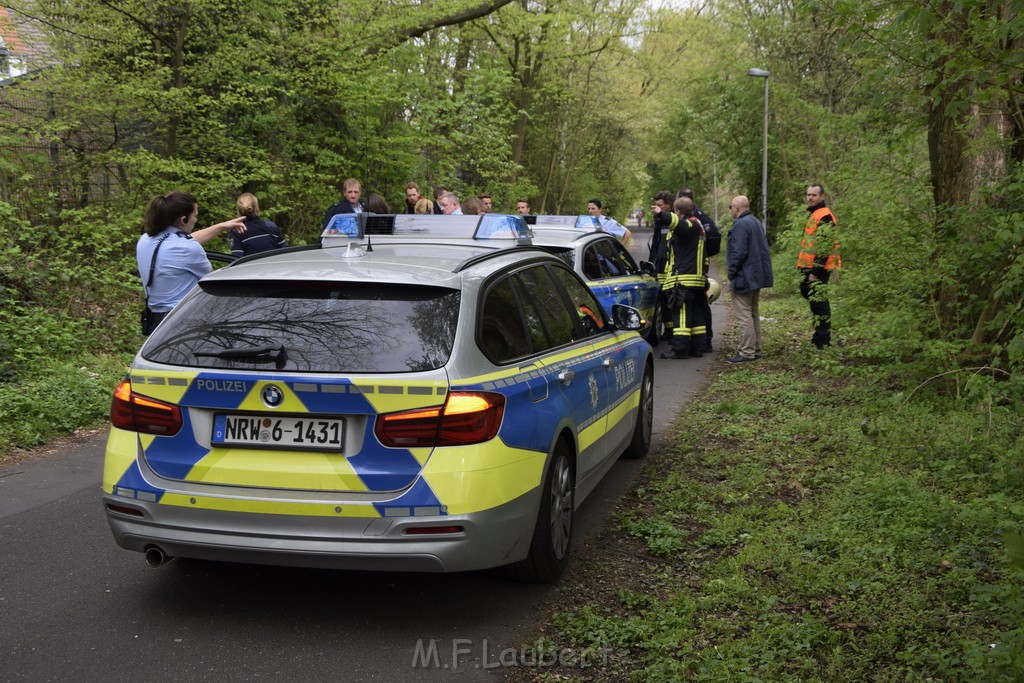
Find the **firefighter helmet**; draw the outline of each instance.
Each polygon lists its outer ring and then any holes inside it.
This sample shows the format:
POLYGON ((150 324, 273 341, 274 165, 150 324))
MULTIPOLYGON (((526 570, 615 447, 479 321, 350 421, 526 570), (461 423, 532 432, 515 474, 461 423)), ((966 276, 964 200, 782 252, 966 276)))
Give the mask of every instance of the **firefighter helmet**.
POLYGON ((719 297, 721 293, 721 285, 714 279, 708 278, 707 297, 709 303, 714 303, 719 297))

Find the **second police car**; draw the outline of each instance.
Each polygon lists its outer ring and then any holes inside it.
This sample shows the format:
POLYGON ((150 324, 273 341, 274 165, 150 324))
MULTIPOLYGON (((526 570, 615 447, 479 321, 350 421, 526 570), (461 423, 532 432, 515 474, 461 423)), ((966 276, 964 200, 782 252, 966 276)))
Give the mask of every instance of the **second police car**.
POLYGON ((593 216, 586 215, 572 216, 539 215, 530 217, 532 225, 532 244, 545 249, 565 260, 584 280, 609 312, 615 304, 624 304, 637 308, 641 313, 644 322, 641 333, 652 346, 656 346, 664 328, 658 305, 659 283, 656 278, 654 265, 643 260, 638 264, 623 244, 615 237, 599 228, 593 216))
POLYGON ((641 317, 635 307, 617 306, 610 317, 583 282, 558 257, 528 246, 528 229, 517 216, 390 217, 386 232, 411 234, 374 240, 365 233, 375 217, 351 216, 338 237, 325 237, 323 245, 249 257, 206 276, 146 341, 114 396, 103 477, 103 502, 115 541, 157 565, 173 557, 339 568, 443 572, 506 566, 519 578, 536 581, 556 580, 569 560, 576 509, 620 456, 643 457, 651 442, 653 406, 652 348, 637 334, 641 317), (438 225, 455 225, 477 239, 437 239, 438 225))

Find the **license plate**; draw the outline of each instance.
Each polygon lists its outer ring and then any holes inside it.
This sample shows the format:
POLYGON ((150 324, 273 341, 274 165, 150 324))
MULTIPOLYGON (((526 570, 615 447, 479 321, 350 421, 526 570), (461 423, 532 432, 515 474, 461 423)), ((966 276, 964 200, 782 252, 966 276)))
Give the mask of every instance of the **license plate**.
POLYGON ((344 420, 337 418, 325 418, 301 416, 273 416, 216 414, 214 421, 212 443, 221 445, 285 448, 292 449, 341 451, 344 433, 344 420))

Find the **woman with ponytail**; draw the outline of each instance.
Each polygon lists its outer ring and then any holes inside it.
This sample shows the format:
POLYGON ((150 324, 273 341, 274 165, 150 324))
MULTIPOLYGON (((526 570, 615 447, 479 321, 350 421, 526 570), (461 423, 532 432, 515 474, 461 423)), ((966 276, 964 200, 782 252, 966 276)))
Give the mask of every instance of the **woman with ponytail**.
POLYGON ((202 246, 218 234, 230 230, 240 233, 246 230, 241 216, 237 218, 195 231, 198 215, 198 203, 192 195, 181 190, 153 197, 146 210, 144 220, 144 232, 137 244, 137 263, 144 286, 150 325, 143 324, 143 333, 148 334, 163 318, 212 268, 202 246))

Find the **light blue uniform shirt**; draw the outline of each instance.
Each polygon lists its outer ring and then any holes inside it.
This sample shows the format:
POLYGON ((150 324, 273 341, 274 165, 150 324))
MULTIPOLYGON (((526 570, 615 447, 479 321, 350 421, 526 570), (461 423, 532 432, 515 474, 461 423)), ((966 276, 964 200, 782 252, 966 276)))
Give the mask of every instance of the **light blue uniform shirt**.
POLYGON ((147 289, 148 303, 150 309, 157 313, 165 313, 171 310, 197 283, 199 279, 211 271, 212 267, 201 244, 174 227, 169 227, 154 237, 144 234, 139 239, 136 250, 138 267, 144 288, 148 280, 152 258, 158 242, 166 236, 156 255, 156 264, 154 272, 152 286, 147 289))
POLYGON ((596 217, 602 230, 616 237, 621 242, 626 236, 627 229, 614 219, 603 215, 596 217))

